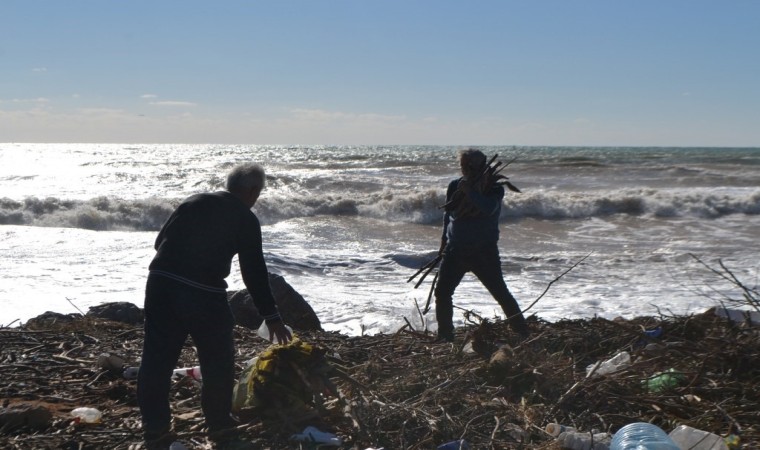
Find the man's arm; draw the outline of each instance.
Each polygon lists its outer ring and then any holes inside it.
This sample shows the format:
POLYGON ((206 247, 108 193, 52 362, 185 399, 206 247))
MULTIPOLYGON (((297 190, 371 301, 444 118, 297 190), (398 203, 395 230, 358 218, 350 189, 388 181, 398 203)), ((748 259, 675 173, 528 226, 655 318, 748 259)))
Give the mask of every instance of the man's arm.
POLYGON ((260 314, 269 324, 281 320, 269 282, 269 276, 263 253, 261 230, 258 220, 254 218, 247 230, 238 254, 241 272, 244 283, 260 314))

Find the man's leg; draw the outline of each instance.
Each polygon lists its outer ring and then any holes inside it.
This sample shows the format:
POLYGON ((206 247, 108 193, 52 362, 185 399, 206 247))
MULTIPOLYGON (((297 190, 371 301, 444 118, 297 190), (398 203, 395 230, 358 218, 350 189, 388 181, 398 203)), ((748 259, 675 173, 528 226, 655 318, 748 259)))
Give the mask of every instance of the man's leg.
POLYGON ((145 309, 145 336, 142 357, 138 377, 138 401, 142 417, 143 428, 146 441, 152 441, 167 435, 171 427, 171 414, 169 402, 169 394, 171 382, 171 375, 179 356, 187 335, 180 325, 174 312, 172 281, 150 275, 146 286, 145 309))
POLYGON ((190 333, 197 350, 203 378, 203 383, 201 395, 201 403, 209 433, 213 435, 235 426, 237 424, 231 416, 233 387, 235 382, 234 377, 234 347, 233 336, 234 318, 227 302, 226 295, 222 294, 218 295, 214 294, 213 298, 204 298, 198 308, 200 315, 193 326, 189 326, 190 333))
POLYGON ((448 341, 454 341, 453 312, 453 294, 456 288, 461 281, 466 271, 461 259, 456 257, 452 251, 447 250, 440 265, 438 278, 434 292, 436 301, 436 319, 438 323, 438 337, 448 341))
POLYGON ((497 246, 492 247, 484 250, 477 262, 473 264, 472 271, 500 305, 509 320, 510 326, 519 334, 524 337, 530 333, 527 324, 516 300, 508 289, 503 277, 500 259, 497 246))

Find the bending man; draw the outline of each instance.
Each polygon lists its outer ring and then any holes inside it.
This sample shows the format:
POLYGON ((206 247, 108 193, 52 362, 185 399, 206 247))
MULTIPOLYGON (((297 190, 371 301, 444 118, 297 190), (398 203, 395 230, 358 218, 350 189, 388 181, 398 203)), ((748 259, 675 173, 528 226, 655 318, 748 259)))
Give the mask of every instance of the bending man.
POLYGON ((142 359, 138 377, 138 397, 146 446, 150 449, 168 448, 173 440, 169 399, 172 372, 176 365, 187 336, 191 337, 196 348, 203 378, 201 403, 210 439, 222 441, 231 435, 230 430, 237 424, 231 414, 232 392, 234 384, 234 345, 233 336, 234 318, 227 302, 225 278, 230 274, 232 258, 237 254, 244 283, 271 332, 284 343, 292 338, 282 322, 269 284, 267 268, 263 255, 260 222, 251 210, 265 185, 265 173, 259 165, 247 164, 235 168, 228 174, 226 191, 193 195, 180 204, 163 226, 155 242, 156 253, 150 265, 145 294, 145 338, 142 359))

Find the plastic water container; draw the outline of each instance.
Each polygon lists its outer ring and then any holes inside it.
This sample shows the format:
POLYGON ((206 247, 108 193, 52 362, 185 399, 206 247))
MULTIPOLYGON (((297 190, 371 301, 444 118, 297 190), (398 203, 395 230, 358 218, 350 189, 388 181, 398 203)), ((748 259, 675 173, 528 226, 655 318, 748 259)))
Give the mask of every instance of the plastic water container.
POLYGON ((80 422, 83 423, 99 423, 102 417, 102 413, 98 409, 90 407, 79 407, 72 410, 70 414, 80 422))
POLYGON ((587 377, 605 375, 609 373, 614 372, 623 368, 630 366, 631 362, 631 357, 629 353, 625 351, 619 353, 607 360, 589 365, 586 369, 587 377))
POLYGON ((610 446, 610 450, 680 450, 680 448, 668 435, 664 430, 650 423, 639 422, 630 424, 623 427, 614 435, 610 446))
POLYGON ((684 425, 680 425, 669 434, 671 438, 679 447, 694 450, 728 450, 728 447, 725 443, 722 437, 710 432, 705 431, 684 425))
MULTIPOLYGON (((275 344, 280 344, 280 342, 276 335, 272 336, 272 338, 270 341, 270 336, 271 334, 268 326, 266 322, 263 320, 257 332, 258 336, 262 338, 275 344)), ((291 327, 287 325, 284 326, 292 335, 293 331, 291 327)))

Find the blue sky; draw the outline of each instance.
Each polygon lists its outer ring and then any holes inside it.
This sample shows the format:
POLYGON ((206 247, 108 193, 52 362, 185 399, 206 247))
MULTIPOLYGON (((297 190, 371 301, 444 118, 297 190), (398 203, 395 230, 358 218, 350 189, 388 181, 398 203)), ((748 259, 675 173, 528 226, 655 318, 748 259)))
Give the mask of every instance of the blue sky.
POLYGON ((316 144, 760 146, 760 1, 643 0, 471 1, 428 0, 232 1, 3 0, 0 4, 0 142, 64 142, 316 144))

